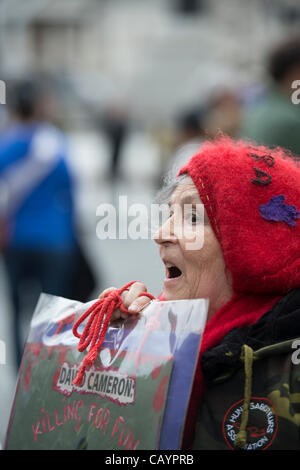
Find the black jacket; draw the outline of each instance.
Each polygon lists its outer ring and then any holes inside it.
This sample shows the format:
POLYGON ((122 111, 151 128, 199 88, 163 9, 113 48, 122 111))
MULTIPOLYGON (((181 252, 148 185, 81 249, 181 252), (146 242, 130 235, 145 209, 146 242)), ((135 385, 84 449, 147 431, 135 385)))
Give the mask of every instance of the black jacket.
POLYGON ((205 388, 198 412, 196 432, 193 448, 210 450, 241 449, 265 449, 280 450, 300 449, 300 288, 292 291, 279 301, 252 326, 232 330, 219 345, 204 353, 201 362, 204 376, 205 388))

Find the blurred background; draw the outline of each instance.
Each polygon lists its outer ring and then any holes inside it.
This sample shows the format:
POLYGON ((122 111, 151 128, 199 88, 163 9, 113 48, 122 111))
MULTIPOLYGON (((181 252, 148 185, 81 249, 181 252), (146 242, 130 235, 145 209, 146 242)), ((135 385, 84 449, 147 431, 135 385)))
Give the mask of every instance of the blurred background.
POLYGON ((128 195, 128 203, 142 203, 150 205, 167 172, 174 173, 196 151, 205 137, 211 137, 222 131, 234 137, 247 137, 269 145, 281 145, 293 152, 295 159, 300 153, 300 106, 292 103, 292 82, 300 78, 300 43, 297 35, 300 24, 300 5, 298 0, 167 0, 6 0, 0 0, 0 79, 6 83, 6 104, 0 104, 0 341, 6 341, 6 364, 0 364, 0 440, 3 444, 16 381, 17 370, 31 315, 41 290, 85 301, 96 297, 107 286, 119 287, 132 280, 142 280, 153 294, 159 294, 164 275, 156 247, 152 240, 99 240, 96 234, 98 206, 102 203, 118 204, 118 195, 128 195))

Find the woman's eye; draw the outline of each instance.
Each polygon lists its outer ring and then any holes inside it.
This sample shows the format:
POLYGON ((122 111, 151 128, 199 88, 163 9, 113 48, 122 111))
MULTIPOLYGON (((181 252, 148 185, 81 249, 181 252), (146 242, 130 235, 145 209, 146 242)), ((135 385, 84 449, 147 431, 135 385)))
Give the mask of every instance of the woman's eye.
POLYGON ((189 223, 194 224, 198 223, 198 217, 196 213, 197 212, 189 212, 190 213, 186 214, 186 217, 185 218, 189 223))
POLYGON ((197 223, 198 220, 197 215, 196 213, 192 213, 190 219, 191 217, 191 222, 193 223, 197 223))

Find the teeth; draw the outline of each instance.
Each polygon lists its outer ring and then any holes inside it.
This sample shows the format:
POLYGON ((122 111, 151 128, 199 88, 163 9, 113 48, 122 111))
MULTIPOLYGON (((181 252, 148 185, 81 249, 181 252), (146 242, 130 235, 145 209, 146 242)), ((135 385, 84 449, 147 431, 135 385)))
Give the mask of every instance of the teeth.
POLYGON ((171 263, 167 263, 164 265, 168 268, 174 267, 176 266, 171 264, 171 263))

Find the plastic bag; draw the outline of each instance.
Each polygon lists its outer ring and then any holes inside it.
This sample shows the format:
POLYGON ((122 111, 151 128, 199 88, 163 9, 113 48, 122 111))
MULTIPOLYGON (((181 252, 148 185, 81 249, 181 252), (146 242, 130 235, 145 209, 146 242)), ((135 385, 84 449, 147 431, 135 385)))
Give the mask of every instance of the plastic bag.
POLYGON ((30 332, 21 363, 16 391, 6 438, 5 449, 104 449, 109 450, 180 449, 184 424, 196 363, 206 319, 208 303, 205 299, 172 301, 152 301, 139 318, 132 316, 119 327, 109 327, 95 363, 85 374, 82 386, 72 385, 73 380, 85 353, 79 353, 77 349, 78 340, 72 333, 72 325, 94 302, 82 303, 42 293, 32 319, 30 332))

